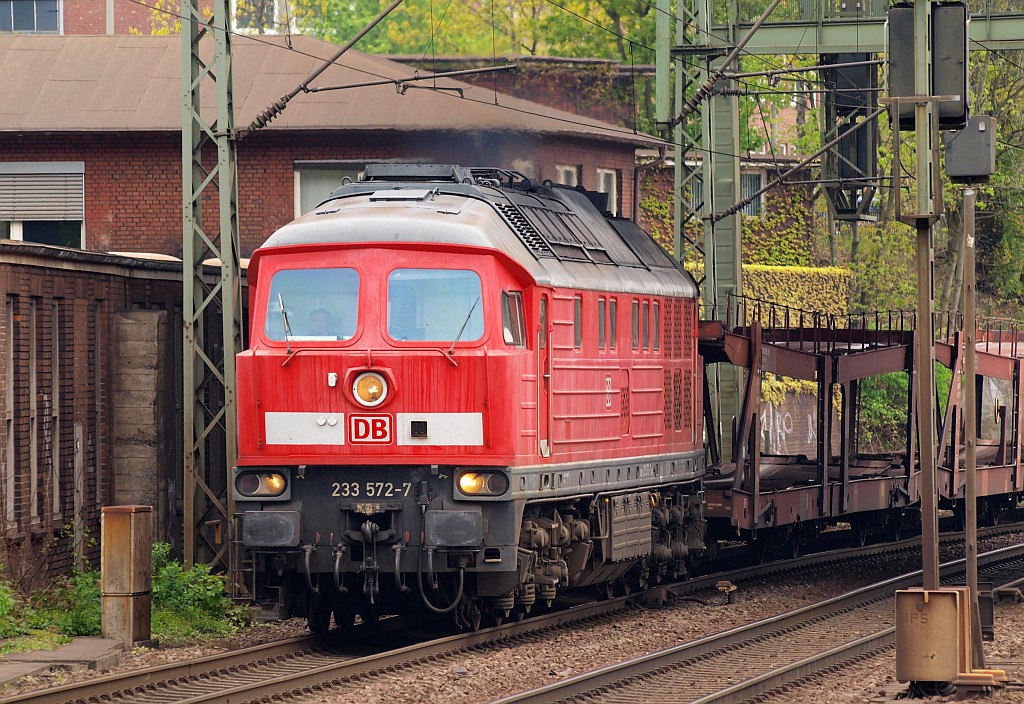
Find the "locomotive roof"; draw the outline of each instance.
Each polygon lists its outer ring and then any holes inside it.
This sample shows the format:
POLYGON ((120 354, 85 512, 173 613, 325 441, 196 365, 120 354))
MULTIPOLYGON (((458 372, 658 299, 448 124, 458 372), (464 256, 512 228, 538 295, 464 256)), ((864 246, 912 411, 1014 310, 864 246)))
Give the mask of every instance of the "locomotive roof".
POLYGON ((385 243, 409 241, 408 218, 416 217, 416 242, 478 246, 503 251, 525 268, 538 283, 559 287, 578 288, 695 297, 698 289, 692 277, 640 227, 628 220, 611 217, 597 209, 591 198, 603 195, 551 184, 539 185, 513 172, 490 169, 471 169, 442 165, 381 164, 368 166, 364 180, 339 187, 317 208, 274 233, 260 249, 305 244, 376 242, 385 243))

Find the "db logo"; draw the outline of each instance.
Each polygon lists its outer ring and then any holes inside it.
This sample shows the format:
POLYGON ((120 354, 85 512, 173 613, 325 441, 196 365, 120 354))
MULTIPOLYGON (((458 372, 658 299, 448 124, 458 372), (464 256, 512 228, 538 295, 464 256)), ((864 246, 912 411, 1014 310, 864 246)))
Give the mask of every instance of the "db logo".
POLYGON ((383 444, 391 442, 391 428, 392 424, 390 415, 349 415, 349 435, 351 443, 358 444, 379 443, 383 444))

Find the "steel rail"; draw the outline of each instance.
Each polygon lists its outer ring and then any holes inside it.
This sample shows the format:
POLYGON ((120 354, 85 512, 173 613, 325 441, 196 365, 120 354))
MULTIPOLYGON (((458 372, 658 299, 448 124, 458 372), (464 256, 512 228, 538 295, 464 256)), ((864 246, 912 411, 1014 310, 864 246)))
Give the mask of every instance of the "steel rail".
MULTIPOLYGON (((659 585, 649 590, 604 601, 580 605, 557 612, 466 634, 460 634, 370 656, 353 656, 331 650, 340 636, 354 642, 362 639, 353 635, 371 632, 365 624, 348 633, 336 631, 317 636, 309 635, 185 661, 170 663, 131 672, 106 676, 0 699, 0 704, 65 704, 69 702, 105 701, 114 696, 125 703, 147 692, 185 686, 188 682, 202 680, 208 682, 252 671, 259 665, 286 660, 296 668, 304 667, 311 675, 298 681, 296 675, 280 678, 266 678, 258 685, 279 687, 282 693, 320 687, 325 682, 358 677, 383 668, 395 668, 492 642, 508 640, 599 617, 630 608, 633 601, 647 597, 656 598, 666 592, 678 595, 713 589, 720 580, 742 581, 793 572, 802 569, 904 551, 917 546, 919 537, 858 548, 846 548, 811 554, 792 560, 769 563, 696 577, 680 583, 659 585), (333 660, 331 664, 312 668, 302 664, 304 658, 333 660)), ((406 630, 412 625, 423 625, 425 619, 399 617, 378 622, 374 634, 406 630)), ((986 534, 1013 531, 1014 523, 980 530, 986 534)), ((236 702, 244 687, 220 690, 231 693, 230 700, 236 702)), ((942 541, 962 540, 962 534, 945 534, 942 541)), ((193 701, 219 701, 215 698, 204 697, 193 701)))
MULTIPOLYGON (((894 590, 918 585, 923 571, 917 570, 767 619, 642 656, 497 700, 491 704, 545 704, 575 698, 600 699, 600 692, 617 689, 644 678, 653 671, 671 667, 680 662, 706 657, 713 653, 754 641, 761 641, 781 631, 787 631, 803 624, 822 620, 847 609, 891 597, 894 590)), ((869 650, 883 646, 887 638, 894 637, 894 627, 886 627, 868 636, 828 650, 829 664, 813 666, 816 656, 799 660, 781 668, 779 673, 764 673, 701 698, 692 700, 692 704, 740 701, 810 675, 839 662, 847 662, 869 650)), ((978 558, 987 566, 1024 559, 1024 544, 985 553, 978 558)), ((963 572, 966 562, 963 558, 943 564, 940 571, 946 579, 963 572)))

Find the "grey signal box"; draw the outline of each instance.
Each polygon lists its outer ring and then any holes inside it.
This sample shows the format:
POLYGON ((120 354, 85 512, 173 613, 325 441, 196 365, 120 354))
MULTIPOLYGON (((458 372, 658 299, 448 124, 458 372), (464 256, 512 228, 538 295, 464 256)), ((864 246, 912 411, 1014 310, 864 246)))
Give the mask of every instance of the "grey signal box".
POLYGON ((995 172, 996 158, 996 119, 990 116, 972 116, 963 130, 944 132, 944 138, 946 157, 946 174, 953 182, 987 182, 991 174, 995 172))

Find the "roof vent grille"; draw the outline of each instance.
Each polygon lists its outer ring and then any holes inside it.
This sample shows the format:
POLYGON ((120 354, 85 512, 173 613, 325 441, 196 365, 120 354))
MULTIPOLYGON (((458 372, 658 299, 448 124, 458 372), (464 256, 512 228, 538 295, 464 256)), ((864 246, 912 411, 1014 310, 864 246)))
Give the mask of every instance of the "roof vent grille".
POLYGON ((546 241, 525 216, 515 205, 508 203, 495 203, 494 205, 497 210, 507 221, 524 244, 532 252, 537 255, 550 257, 555 256, 552 250, 546 241))

